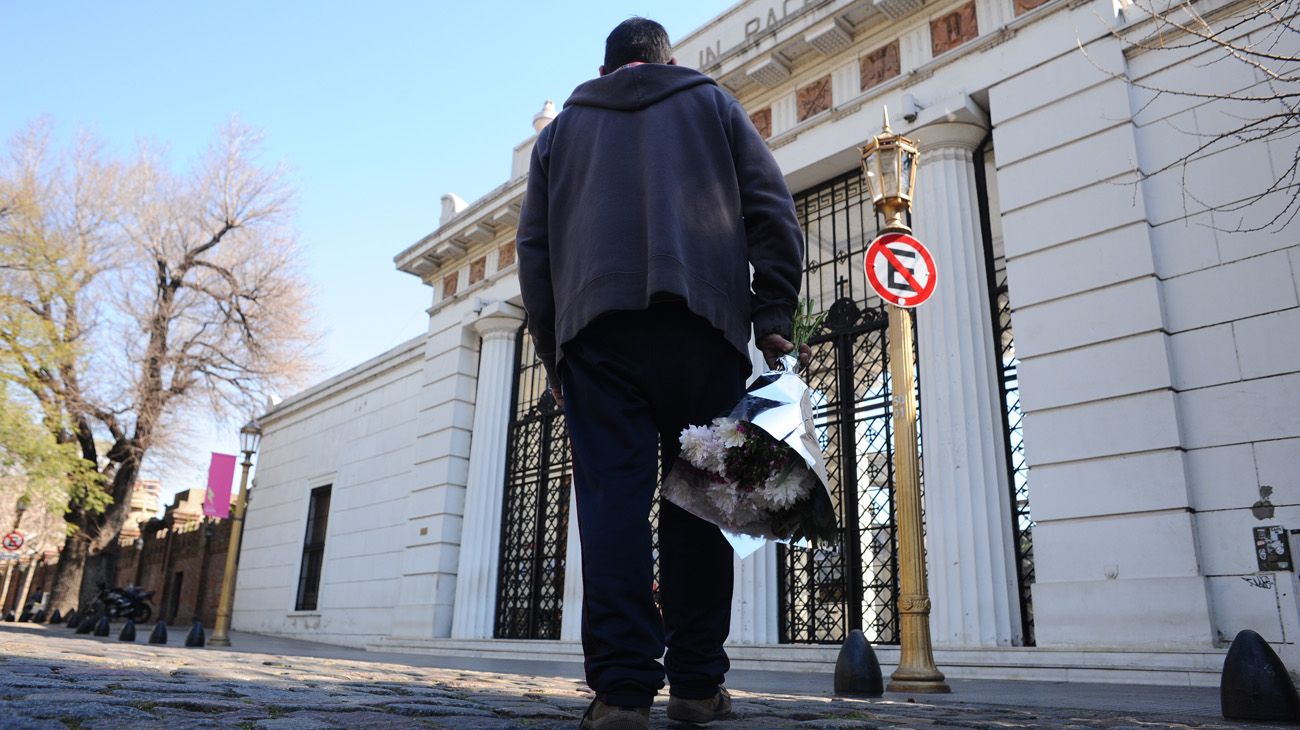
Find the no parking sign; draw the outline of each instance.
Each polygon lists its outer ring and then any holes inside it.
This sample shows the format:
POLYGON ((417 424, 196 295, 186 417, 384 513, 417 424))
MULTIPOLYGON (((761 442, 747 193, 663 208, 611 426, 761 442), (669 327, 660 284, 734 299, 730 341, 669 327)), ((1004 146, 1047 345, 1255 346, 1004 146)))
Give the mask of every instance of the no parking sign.
POLYGON ((865 271, 868 281, 876 293, 885 301, 900 307, 913 308, 927 301, 934 292, 937 281, 935 263, 929 251, 915 237, 902 233, 887 233, 877 238, 868 249, 865 258, 865 271))
POLYGON ((0 543, 6 551, 16 551, 20 549, 24 543, 24 536, 19 531, 14 531, 5 535, 0 543))

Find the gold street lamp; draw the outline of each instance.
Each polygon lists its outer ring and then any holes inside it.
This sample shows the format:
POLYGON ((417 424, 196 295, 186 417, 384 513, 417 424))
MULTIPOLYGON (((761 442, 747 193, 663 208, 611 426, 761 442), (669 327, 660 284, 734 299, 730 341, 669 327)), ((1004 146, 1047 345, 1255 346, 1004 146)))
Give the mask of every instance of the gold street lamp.
POLYGON ((906 224, 904 215, 910 208, 913 199, 919 154, 916 142, 900 135, 894 134, 890 128, 886 109, 882 132, 861 148, 862 164, 866 177, 866 182, 874 207, 885 216, 884 231, 896 231, 910 233, 910 227, 906 224))
MULTIPOLYGON (((887 688, 890 692, 946 693, 952 691, 934 662, 929 625, 930 606, 924 557, 917 445, 917 407, 915 391, 912 317, 903 307, 888 304, 889 328, 888 335, 890 378, 892 383, 892 403, 899 568, 900 660, 887 688)), ((912 233, 904 218, 912 203, 919 158, 917 142, 891 132, 886 108, 882 132, 861 148, 862 165, 874 208, 886 218, 883 232, 912 233)))
POLYGON ((232 524, 227 548, 224 572, 214 630, 208 645, 225 647, 230 646, 229 633, 231 618, 232 602, 240 548, 244 515, 246 510, 248 489, 248 477, 252 456, 257 450, 262 433, 260 426, 254 418, 242 427, 240 433, 241 452, 243 453, 241 484, 237 500, 231 515, 232 524))

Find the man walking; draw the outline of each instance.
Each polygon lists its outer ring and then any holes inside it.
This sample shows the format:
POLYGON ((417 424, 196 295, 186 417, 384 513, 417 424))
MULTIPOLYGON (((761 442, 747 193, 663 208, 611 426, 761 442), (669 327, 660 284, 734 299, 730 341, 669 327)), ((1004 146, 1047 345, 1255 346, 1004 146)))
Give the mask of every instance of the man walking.
POLYGON ((665 501, 659 511, 660 608, 655 606, 650 512, 661 456, 665 473, 679 452, 678 434, 687 425, 708 423, 740 399, 749 370, 750 332, 769 361, 792 349, 789 336, 802 272, 803 238, 782 173, 740 104, 704 74, 676 65, 665 29, 654 21, 634 17, 618 25, 608 37, 600 77, 579 86, 535 142, 517 240, 521 288, 536 349, 547 369, 555 398, 563 406, 572 439, 584 590, 582 630, 587 681, 597 696, 583 719, 582 728, 648 728, 649 709, 667 674, 670 719, 701 723, 729 715, 731 702, 722 684, 729 665, 722 645, 729 634, 734 554, 718 528, 665 501))

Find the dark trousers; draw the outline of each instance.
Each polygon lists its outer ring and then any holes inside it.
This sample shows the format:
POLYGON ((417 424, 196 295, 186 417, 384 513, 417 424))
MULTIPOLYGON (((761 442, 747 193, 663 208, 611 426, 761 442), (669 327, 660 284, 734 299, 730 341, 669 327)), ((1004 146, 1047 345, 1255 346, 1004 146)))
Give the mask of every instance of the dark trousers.
POLYGON ((648 518, 657 483, 658 459, 662 458, 665 474, 679 453, 679 432, 689 424, 705 424, 729 410, 742 396, 750 363, 725 341, 720 332, 679 304, 653 304, 648 310, 612 313, 593 322, 566 346, 561 368, 566 417, 572 440, 584 590, 582 629, 587 683, 604 702, 620 706, 649 706, 667 674, 673 695, 691 699, 712 698, 730 665, 722 646, 729 632, 733 583, 733 551, 718 528, 667 502, 660 502, 658 550, 661 612, 654 603, 652 540, 648 518))

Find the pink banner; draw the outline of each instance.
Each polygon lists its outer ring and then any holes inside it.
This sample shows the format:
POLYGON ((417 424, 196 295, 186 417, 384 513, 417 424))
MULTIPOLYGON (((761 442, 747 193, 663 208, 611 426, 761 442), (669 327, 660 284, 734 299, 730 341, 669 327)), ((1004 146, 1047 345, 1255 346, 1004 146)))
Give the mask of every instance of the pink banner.
POLYGON ((222 454, 213 452, 211 456, 205 500, 203 506, 204 515, 219 518, 226 518, 229 514, 233 480, 236 464, 236 455, 222 454))

